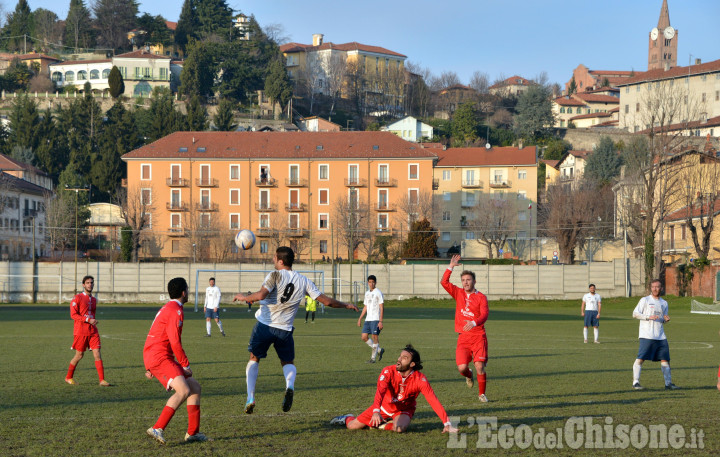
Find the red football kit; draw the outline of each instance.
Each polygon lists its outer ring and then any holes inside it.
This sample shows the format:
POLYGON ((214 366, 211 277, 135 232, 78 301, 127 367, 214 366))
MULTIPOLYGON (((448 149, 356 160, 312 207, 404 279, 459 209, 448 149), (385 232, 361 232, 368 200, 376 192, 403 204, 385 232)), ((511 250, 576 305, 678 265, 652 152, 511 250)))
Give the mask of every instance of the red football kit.
POLYGON ((74 322, 74 328, 73 332, 74 340, 71 349, 83 352, 87 349, 100 349, 100 340, 98 331, 96 326, 88 322, 95 317, 97 301, 95 297, 82 292, 74 296, 70 308, 70 315, 74 322))
POLYGON ((186 376, 183 367, 189 367, 189 361, 183 349, 181 339, 184 312, 182 303, 173 299, 166 303, 157 314, 151 326, 143 351, 143 357, 145 366, 168 391, 173 379, 179 376, 186 376))
POLYGON ((398 372, 395 364, 384 368, 379 376, 375 398, 373 405, 357 417, 358 421, 369 426, 374 411, 379 410, 382 418, 388 420, 404 414, 412 418, 416 408, 416 399, 421 392, 432 408, 444 424, 449 424, 447 414, 423 373, 414 370, 405 378, 398 372))
POLYGON ((456 300, 455 331, 459 334, 456 352, 456 365, 466 364, 471 361, 480 362, 487 362, 488 356, 487 339, 484 324, 488 318, 489 310, 486 296, 477 290, 471 294, 467 294, 464 289, 453 285, 449 280, 453 270, 447 268, 440 283, 446 291, 456 300), (462 329, 466 325, 466 321, 473 321, 476 325, 467 332, 462 329))

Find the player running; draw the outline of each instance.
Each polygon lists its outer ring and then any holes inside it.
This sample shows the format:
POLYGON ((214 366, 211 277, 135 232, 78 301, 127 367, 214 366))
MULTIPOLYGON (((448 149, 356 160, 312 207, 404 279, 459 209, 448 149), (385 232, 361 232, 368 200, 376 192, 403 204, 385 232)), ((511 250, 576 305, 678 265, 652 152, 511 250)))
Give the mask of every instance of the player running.
POLYGON ((455 324, 455 330, 458 334, 456 353, 456 362, 458 370, 465 378, 469 388, 473 387, 473 378, 472 371, 468 365, 473 360, 477 373, 479 397, 480 402, 488 402, 486 395, 486 376, 485 369, 488 359, 488 345, 484 325, 488 317, 489 312, 487 299, 485 295, 475 289, 476 279, 474 272, 466 270, 461 273, 462 289, 448 282, 454 267, 460 265, 461 255, 453 255, 449 265, 442 278, 441 285, 456 301, 455 324))
POLYGON ((149 378, 155 377, 167 391, 174 390, 174 394, 169 398, 156 423, 146 431, 148 435, 162 444, 166 444, 163 432, 179 407, 186 401, 188 416, 188 427, 184 442, 207 441, 207 437, 199 432, 200 420, 200 403, 201 387, 194 377, 182 345, 181 337, 184 318, 183 306, 188 300, 188 285, 184 278, 179 277, 168 281, 168 293, 171 300, 164 305, 157 314, 151 326, 143 351, 144 364, 147 370, 145 375, 149 378))
POLYGON ((364 302, 364 306, 357 324, 359 326, 363 325, 361 336, 361 340, 367 344, 372 350, 371 357, 367 363, 376 363, 376 358, 381 361, 385 350, 379 346, 379 334, 383 328, 384 306, 384 298, 382 292, 376 288, 376 277, 370 274, 367 281, 369 290, 365 292, 364 302), (363 316, 365 320, 364 326, 362 323, 363 316), (370 334, 371 338, 367 338, 370 334))
POLYGON ((77 365, 83 357, 86 350, 91 349, 93 353, 100 386, 111 386, 104 378, 104 368, 101 356, 101 348, 100 337, 97 328, 96 310, 97 300, 92 294, 95 279, 91 276, 86 276, 82 279, 83 291, 73 297, 70 308, 70 315, 74 322, 73 334, 74 338, 71 348, 76 352, 69 364, 65 382, 72 385, 77 384, 73 377, 77 365))
POLYGON ((408 427, 414 414, 418 395, 422 393, 425 398, 443 423, 443 432, 457 433, 457 428, 453 427, 448 419, 447 414, 421 370, 423 368, 419 353, 411 345, 407 345, 401 352, 396 364, 385 367, 381 372, 377 384, 377 388, 373 405, 358 416, 348 414, 333 418, 330 423, 334 425, 345 425, 350 431, 369 427, 400 432, 404 432, 408 427))
POLYGON ((246 414, 252 414, 255 406, 255 387, 259 372, 259 361, 267 356, 267 351, 272 344, 280 360, 286 382, 286 388, 282 409, 285 413, 291 409, 294 392, 294 383, 296 376, 296 368, 294 364, 295 352, 293 336, 293 323, 300 304, 306 295, 330 307, 351 309, 357 312, 357 307, 352 304, 343 303, 322 294, 313 282, 303 275, 293 271, 294 253, 290 247, 282 246, 277 248, 273 261, 276 270, 267 275, 260 290, 252 294, 236 294, 233 301, 259 302, 260 307, 255 315, 257 322, 252 331, 248 348, 250 358, 246 368, 247 398, 245 409, 246 414))

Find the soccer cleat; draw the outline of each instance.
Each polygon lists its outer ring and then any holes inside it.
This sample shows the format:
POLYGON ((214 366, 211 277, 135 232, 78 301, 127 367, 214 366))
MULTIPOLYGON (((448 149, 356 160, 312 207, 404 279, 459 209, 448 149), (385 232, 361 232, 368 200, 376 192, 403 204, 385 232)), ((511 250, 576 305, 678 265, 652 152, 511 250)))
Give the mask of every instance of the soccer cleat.
POLYGON ((73 378, 65 378, 65 382, 68 384, 73 385, 77 385, 73 378))
POLYGON ((473 388, 474 384, 474 380, 471 369, 469 369, 470 375, 469 377, 465 377, 466 384, 468 388, 473 388))
POLYGON ((185 435, 184 441, 187 442, 203 442, 208 441, 208 438, 203 434, 204 433, 198 432, 193 435, 189 435, 187 432, 185 435))
POLYGON ((249 399, 246 403, 245 408, 244 410, 246 414, 252 414, 254 409, 255 405, 254 399, 249 399))
POLYGON ((111 384, 105 380, 104 379, 99 382, 99 386, 108 387, 106 386, 111 386, 111 384))
POLYGON ((480 394, 478 397, 479 401, 485 403, 489 402, 489 401, 485 394, 480 394))
POLYGON ((354 415, 352 414, 344 414, 346 415, 337 416, 332 419, 331 418, 330 424, 333 425, 340 425, 345 426, 348 418, 350 417, 354 417, 354 415))
POLYGON ((665 385, 665 389, 668 390, 676 390, 680 388, 672 383, 668 383, 670 384, 665 385))
POLYGON ((371 364, 376 363, 375 359, 370 359, 365 362, 371 364))
POLYGON ((282 405, 282 410, 283 412, 287 412, 291 409, 293 401, 294 391, 292 388, 287 388, 285 394, 284 399, 282 405))
POLYGON ((645 388, 641 386, 639 382, 635 382, 632 387, 636 390, 642 390, 645 388))
POLYGON ((377 360, 380 361, 382 360, 383 355, 385 351, 384 348, 380 348, 377 355, 377 360))
POLYGON ((147 431, 146 430, 147 435, 159 442, 160 444, 165 445, 166 441, 163 435, 163 429, 158 429, 150 427, 147 431))
POLYGON ((596 344, 600 344, 600 342, 596 340, 593 342, 596 344))
POLYGON ((311 320, 311 324, 314 324, 316 322, 312 321, 311 320))
POLYGON ((221 331, 222 336, 225 337, 226 335, 224 331, 221 331))
POLYGON ((205 337, 211 337, 211 334, 207 334, 205 335, 203 336, 205 337))
POLYGON ((586 338, 584 341, 585 344, 588 344, 586 343, 588 342, 586 338))

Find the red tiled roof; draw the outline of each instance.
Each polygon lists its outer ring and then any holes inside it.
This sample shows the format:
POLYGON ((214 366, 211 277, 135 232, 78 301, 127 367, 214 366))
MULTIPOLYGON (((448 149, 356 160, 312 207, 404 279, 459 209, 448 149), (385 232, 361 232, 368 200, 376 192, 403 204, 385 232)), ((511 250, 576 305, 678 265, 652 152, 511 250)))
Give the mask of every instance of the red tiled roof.
POLYGON ((516 75, 506 79, 493 85, 489 87, 490 89, 495 88, 499 88, 514 85, 526 86, 535 85, 536 83, 530 80, 521 77, 516 75))
POLYGON ((25 193, 28 193, 36 195, 43 195, 48 191, 44 188, 24 179, 19 178, 10 174, 0 171, 0 186, 6 188, 25 193))
POLYGON ((37 174, 44 176, 49 176, 45 172, 31 165, 17 160, 9 156, 0 153, 0 170, 17 171, 31 171, 37 174))
POLYGON ((527 146, 521 149, 514 147, 494 147, 489 150, 480 147, 466 148, 449 148, 445 150, 435 150, 438 157, 437 167, 468 166, 516 165, 533 165, 537 163, 535 146, 527 146))
MULTIPOLYGON (((715 116, 717 117, 709 118, 706 122, 698 121, 693 121, 686 123, 678 123, 663 127, 655 127, 655 132, 672 131, 676 131, 688 129, 699 129, 709 127, 713 127, 720 126, 720 116, 715 116)), ((640 134, 646 134, 650 132, 649 128, 643 130, 636 133, 640 134)))
POLYGON ((406 58, 407 56, 381 47, 362 44, 361 43, 353 42, 341 44, 335 44, 331 42, 327 42, 317 46, 310 45, 292 42, 280 46, 280 51, 286 53, 304 51, 313 51, 334 49, 347 52, 350 51, 359 51, 383 54, 406 58))
POLYGON ((546 165, 556 169, 560 162, 560 160, 541 159, 540 161, 541 163, 545 163, 546 165))
POLYGON ((592 113, 574 116, 568 120, 588 119, 591 118, 596 118, 611 117, 611 113, 601 112, 595 112, 597 113, 592 113))
MULTIPOLYGON (((673 221, 684 220, 689 216, 694 219, 700 217, 702 211, 703 216, 708 216, 709 208, 709 203, 701 206, 694 206, 694 205, 690 208, 686 206, 674 212, 667 215, 664 219, 666 221, 673 221)), ((714 217, 720 213, 720 200, 715 201, 713 215, 714 217)))
MULTIPOLYGON (((592 151, 582 150, 571 150, 566 153, 566 155, 572 155, 578 158, 585 159, 589 158, 587 157, 592 154, 592 151)), ((564 158, 560 161, 563 162, 564 158)))
POLYGON ((137 50, 134 51, 114 56, 114 58, 143 58, 158 59, 162 59, 171 60, 171 58, 167 56, 153 54, 144 50, 137 50))
POLYGON ((427 149, 433 148, 431 149, 441 149, 443 148, 443 144, 441 143, 435 143, 428 142, 424 143, 419 143, 420 146, 427 149))
POLYGON ((596 76, 607 77, 611 76, 622 77, 628 77, 632 75, 634 71, 622 71, 602 70, 589 70, 588 73, 596 76))
POLYGON ((587 102, 592 103, 615 103, 619 104, 619 98, 612 96, 600 94, 586 93, 577 93, 572 95, 587 102))
POLYGON ((589 93, 608 92, 615 92, 619 93, 619 89, 615 87, 608 86, 604 86, 599 88, 590 90, 586 90, 585 93, 589 93))
POLYGON ((715 72, 720 71, 720 60, 716 60, 710 62, 694 65, 682 67, 673 67, 666 71, 662 68, 638 73, 634 77, 624 80, 621 85, 627 85, 650 81, 660 80, 690 76, 710 72, 715 72))
POLYGON ((150 144, 129 152, 122 157, 125 160, 137 159, 230 158, 280 159, 285 158, 301 159, 312 158, 413 158, 428 159, 436 157, 431 149, 424 149, 389 132, 175 132, 150 144), (187 148, 188 152, 179 152, 180 148, 187 148), (197 148, 205 148, 205 152, 198 152, 197 148))
POLYGON ((608 121, 591 126, 591 128, 604 127, 611 127, 620 125, 618 120, 611 120, 609 121, 608 121))
POLYGON ((177 22, 169 21, 166 20, 165 22, 168 29, 175 31, 177 27, 177 22))
POLYGON ((618 107, 620 106, 616 107, 612 109, 609 111, 610 113, 619 112, 620 108, 618 107))
POLYGON ((16 58, 20 60, 40 59, 44 59, 58 61, 62 59, 60 59, 43 54, 39 53, 18 54, 4 53, 0 53, 0 59, 5 60, 11 60, 16 58))
POLYGON ((587 104, 583 102, 573 98, 567 96, 563 96, 555 99, 553 101, 557 104, 561 106, 584 106, 587 104))
POLYGON ((461 90, 474 91, 474 89, 468 86, 467 86, 460 84, 455 84, 440 90, 440 93, 443 94, 451 90, 461 90))
POLYGON ((77 65, 88 64, 103 63, 107 63, 111 62, 111 59, 100 59, 96 60, 87 60, 65 61, 59 62, 52 64, 48 65, 50 66, 63 65, 77 65))

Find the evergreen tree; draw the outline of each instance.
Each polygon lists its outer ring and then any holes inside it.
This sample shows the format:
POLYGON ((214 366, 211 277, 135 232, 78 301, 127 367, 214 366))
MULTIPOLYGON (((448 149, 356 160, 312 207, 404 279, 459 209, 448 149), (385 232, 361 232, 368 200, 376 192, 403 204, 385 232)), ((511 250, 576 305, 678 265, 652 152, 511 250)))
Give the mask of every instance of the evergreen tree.
POLYGON ((554 115, 552 111, 551 99, 549 90, 542 86, 533 85, 527 91, 521 94, 517 103, 514 129, 516 134, 527 139, 537 139, 547 134, 554 124, 554 115))
POLYGON ((17 58, 13 58, 9 66, 6 70, 4 77, 8 87, 7 88, 12 91, 17 91, 19 90, 24 91, 26 90, 31 79, 32 79, 33 73, 24 62, 22 62, 17 58))
POLYGON ((175 109, 172 93, 166 88, 156 88, 153 92, 151 103, 148 113, 150 120, 148 127, 147 138, 149 142, 155 141, 173 132, 183 130, 186 125, 186 121, 185 117, 175 109))
POLYGON ((237 126, 234 122, 234 116, 233 103, 229 100, 223 98, 219 104, 215 115, 213 118, 214 130, 219 131, 234 131, 237 126))
POLYGON ((585 169, 585 177, 603 184, 611 182, 613 178, 619 175, 620 169, 622 162, 614 143, 611 138, 607 136, 602 136, 600 142, 594 149, 593 154, 588 157, 585 169))
POLYGON ((125 174, 125 164, 121 159, 122 155, 141 146, 142 142, 138 135, 133 114, 126 109, 120 101, 116 101, 114 105, 107 111, 98 139, 98 150, 94 157, 90 171, 90 180, 93 186, 101 192, 101 199, 109 199, 114 196, 121 183, 121 179, 125 174))
POLYGON ((38 167, 50 175, 54 182, 57 182, 60 173, 67 162, 68 158, 66 154, 67 150, 60 144, 62 136, 57 131, 51 110, 49 107, 40 115, 40 121, 37 127, 37 138, 38 144, 35 151, 38 162, 38 167))
POLYGON ((139 46, 146 44, 154 45, 161 44, 166 47, 173 45, 173 37, 171 31, 168 29, 165 18, 161 15, 153 16, 147 13, 145 13, 137 19, 137 27, 146 32, 146 34, 135 37, 139 46))
POLYGON ((95 15, 94 28, 98 31, 97 41, 99 45, 108 47, 114 49, 126 48, 128 45, 127 32, 136 27, 138 10, 138 3, 134 0, 97 0, 93 5, 93 10, 95 15))
POLYGON ((93 32, 90 12, 85 5, 84 0, 70 0, 69 11, 65 23, 65 29, 63 39, 64 46, 74 47, 76 51, 81 47, 92 47, 94 44, 94 32, 93 32))
POLYGON ((23 94, 14 100, 10 114, 10 125, 9 146, 11 149, 17 147, 29 149, 34 152, 37 149, 38 143, 37 129, 40 122, 40 118, 36 102, 26 94, 23 94))
POLYGON ((195 9, 195 4, 196 0, 184 0, 180 16, 176 28, 174 38, 176 45, 187 54, 187 46, 190 42, 191 39, 196 37, 197 21, 197 17, 195 9))
POLYGON ((181 75, 181 86, 179 91, 188 98, 196 96, 205 99, 213 95, 214 74, 217 74, 215 60, 215 51, 219 46, 215 43, 206 43, 198 41, 194 41, 189 47, 189 51, 186 57, 181 75))
POLYGON ((416 221, 412 223, 404 249, 403 256, 409 258, 429 258, 438 256, 437 245, 438 234, 426 217, 422 220, 416 221))
POLYGON ((113 65, 113 66, 110 72, 108 81, 109 87, 109 92, 112 98, 116 99, 125 92, 125 88, 124 81, 121 73, 117 67, 113 65))
POLYGON ((190 99, 190 102, 187 107, 186 129, 190 131, 205 131, 208 127, 208 114, 206 108, 200 103, 199 98, 196 96, 190 99))
POLYGON ((475 141, 478 137, 477 130, 478 122, 473 102, 465 102, 459 106, 453 115, 451 132, 455 144, 462 146, 467 146, 475 141))
POLYGON ((575 77, 573 76, 570 83, 568 90, 568 95, 571 95, 577 92, 577 85, 575 79, 575 77))
POLYGON ((197 23, 197 27, 196 31, 198 38, 203 40, 215 36, 225 41, 230 41, 234 33, 234 28, 232 22, 232 10, 227 4, 225 0, 195 0, 195 11, 197 23))
POLYGON ((28 4, 27 0, 19 0, 14 11, 7 16, 7 22, 3 30, 3 35, 8 36, 7 49, 11 51, 16 51, 25 52, 27 44, 32 50, 32 42, 26 42, 34 35, 34 21, 33 14, 28 4))
POLYGON ((288 103, 293 92, 293 86, 288 76, 287 71, 280 55, 270 62, 268 74, 265 80, 265 93, 270 98, 273 103, 278 102, 282 108, 288 103))

